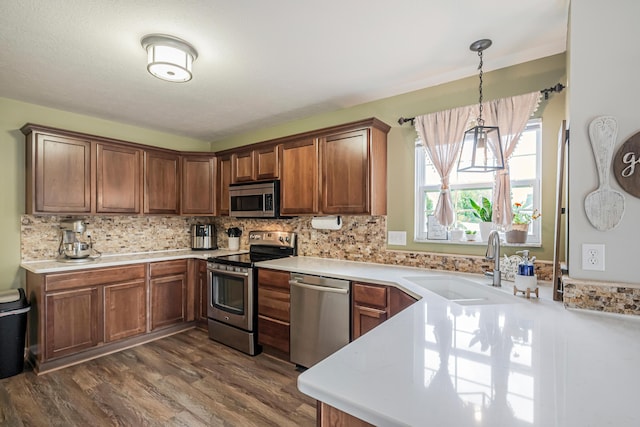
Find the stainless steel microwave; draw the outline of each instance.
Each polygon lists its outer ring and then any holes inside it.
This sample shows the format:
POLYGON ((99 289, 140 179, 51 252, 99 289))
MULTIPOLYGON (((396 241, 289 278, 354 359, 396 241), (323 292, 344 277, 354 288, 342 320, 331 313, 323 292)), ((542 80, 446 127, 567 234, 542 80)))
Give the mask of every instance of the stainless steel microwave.
POLYGON ((279 180, 264 182, 240 184, 233 184, 229 186, 230 206, 230 216, 235 217, 258 218, 278 218, 280 215, 280 182, 279 180))

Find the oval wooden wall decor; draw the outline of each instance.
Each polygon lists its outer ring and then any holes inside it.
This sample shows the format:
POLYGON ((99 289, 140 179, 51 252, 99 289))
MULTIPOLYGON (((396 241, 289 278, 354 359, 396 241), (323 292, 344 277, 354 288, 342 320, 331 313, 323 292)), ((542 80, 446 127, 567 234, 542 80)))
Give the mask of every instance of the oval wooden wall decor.
POLYGON ((628 139, 619 149, 614 157, 613 166, 614 175, 618 183, 624 191, 636 197, 640 198, 640 131, 628 139))

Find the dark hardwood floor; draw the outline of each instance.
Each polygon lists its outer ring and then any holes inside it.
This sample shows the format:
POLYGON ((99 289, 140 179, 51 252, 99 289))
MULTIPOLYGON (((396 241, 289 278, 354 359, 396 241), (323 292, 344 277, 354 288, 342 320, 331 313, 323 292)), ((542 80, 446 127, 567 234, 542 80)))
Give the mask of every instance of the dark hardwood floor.
POLYGON ((293 365, 262 354, 252 357, 209 340, 206 331, 194 329, 176 335, 77 365, 39 376, 27 369, 24 373, 0 381, 0 426, 251 426, 314 426, 316 415, 315 401, 297 390, 296 381, 298 374, 293 365))

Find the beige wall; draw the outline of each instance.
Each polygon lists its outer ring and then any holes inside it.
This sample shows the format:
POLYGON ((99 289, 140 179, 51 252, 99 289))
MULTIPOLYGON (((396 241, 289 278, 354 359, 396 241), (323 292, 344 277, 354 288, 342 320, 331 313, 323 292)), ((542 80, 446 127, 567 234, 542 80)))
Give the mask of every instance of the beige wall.
POLYGON ((201 141, 87 116, 16 101, 0 97, 0 234, 1 238, 0 251, 0 290, 22 286, 24 276, 20 271, 20 215, 24 213, 25 199, 25 161, 24 136, 19 130, 25 123, 29 122, 135 142, 159 147, 193 151, 209 151, 209 143, 201 141))
MULTIPOLYGON (((442 244, 416 243, 412 241, 414 218, 414 146, 416 133, 409 123, 401 126, 396 122, 400 116, 409 117, 459 106, 477 103, 478 93, 478 76, 461 80, 308 118, 214 142, 211 149, 219 150, 356 120, 368 117, 376 117, 393 127, 388 136, 388 230, 407 231, 408 246, 391 248, 442 253, 483 255, 486 248, 442 244)), ((543 234, 542 247, 532 249, 531 253, 541 260, 553 260, 553 244, 557 147, 558 131, 561 122, 565 117, 565 92, 551 95, 549 101, 542 101, 536 114, 543 119, 543 137, 542 230, 543 234)), ((496 71, 485 73, 484 86, 485 99, 501 98, 529 92, 553 86, 559 82, 566 83, 566 62, 564 53, 496 71)), ((516 249, 507 249, 507 254, 512 254, 516 249)))

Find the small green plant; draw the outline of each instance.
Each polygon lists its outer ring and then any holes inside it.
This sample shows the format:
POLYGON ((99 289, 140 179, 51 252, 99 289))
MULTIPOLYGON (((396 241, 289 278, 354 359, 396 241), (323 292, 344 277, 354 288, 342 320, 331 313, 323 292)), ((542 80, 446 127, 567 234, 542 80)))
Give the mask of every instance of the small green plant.
POLYGON ((481 200, 481 206, 475 201, 471 198, 468 198, 468 202, 474 210, 472 213, 475 217, 479 219, 483 222, 492 222, 492 205, 490 200, 483 196, 481 200))
POLYGON ((474 230, 465 230, 465 234, 470 235, 474 235, 478 232, 474 230))

